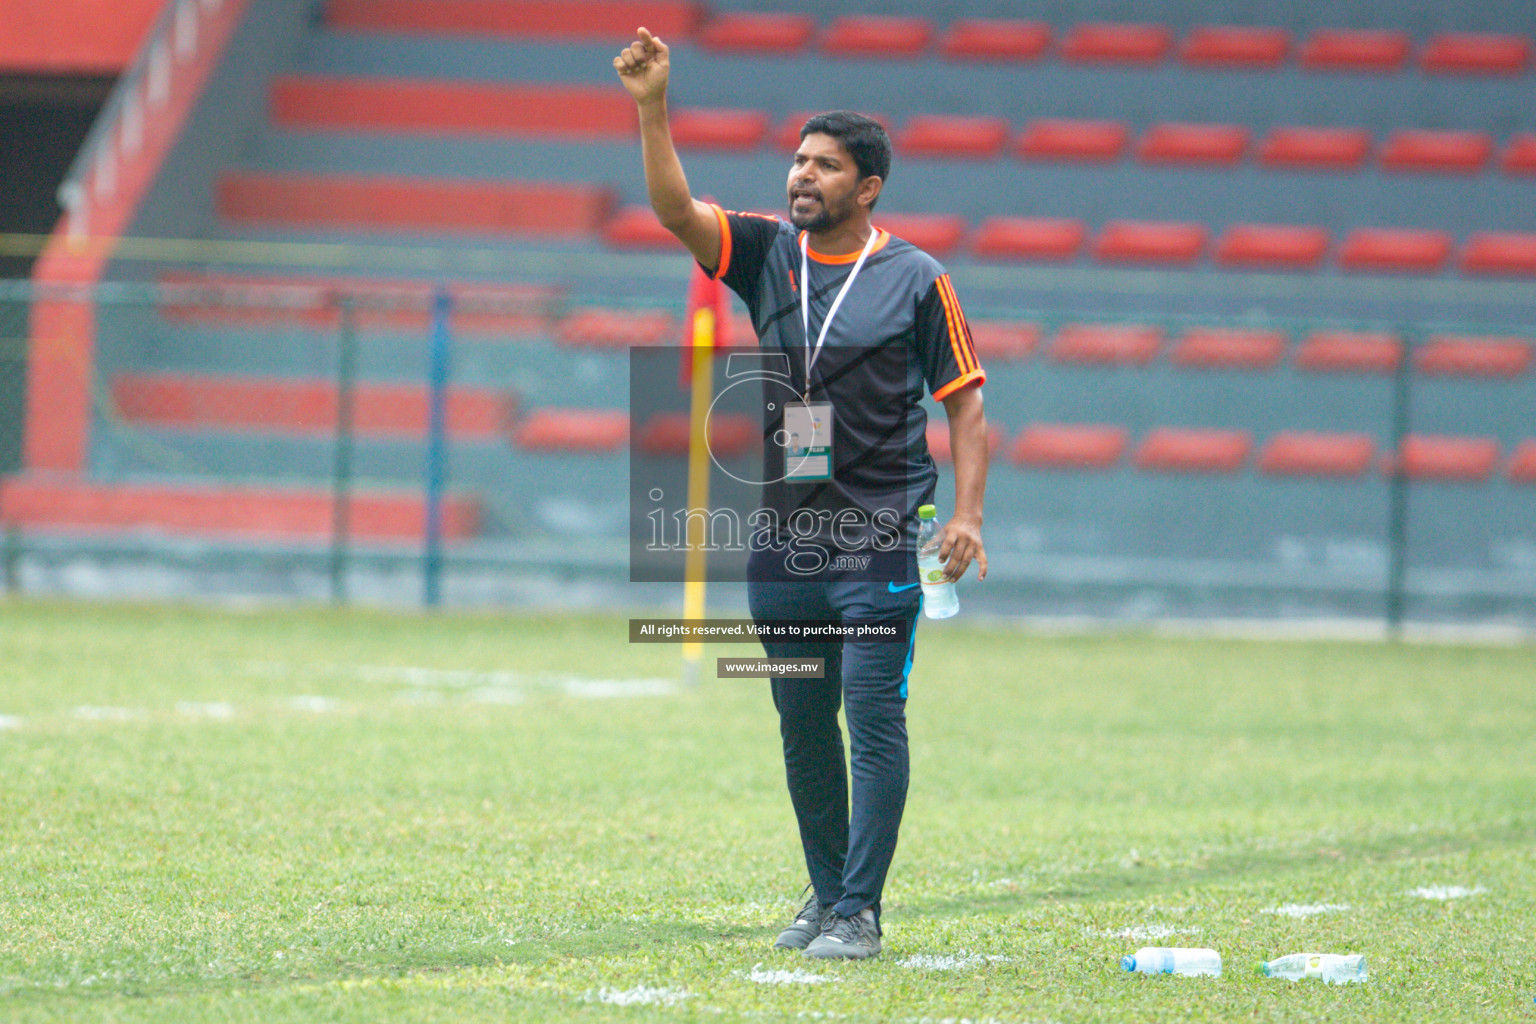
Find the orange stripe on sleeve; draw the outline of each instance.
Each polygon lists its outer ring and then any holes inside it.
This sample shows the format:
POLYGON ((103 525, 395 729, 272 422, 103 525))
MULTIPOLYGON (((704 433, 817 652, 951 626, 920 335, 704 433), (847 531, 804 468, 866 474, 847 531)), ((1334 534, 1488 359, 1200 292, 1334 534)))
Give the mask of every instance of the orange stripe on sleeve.
POLYGON ((732 252, 731 232, 726 214, 722 208, 717 205, 711 204, 719 225, 721 237, 721 247, 719 265, 713 276, 717 280, 723 278, 728 271, 732 252))
POLYGON ((940 401, 960 389, 973 384, 979 386, 985 383, 986 377, 985 371, 978 368, 962 375, 949 382, 933 393, 933 398, 940 401))
POLYGON ((954 308, 956 319, 960 329, 962 343, 966 352, 972 369, 980 369, 980 364, 975 352, 974 345, 969 326, 959 302, 958 297, 954 291, 952 281, 948 275, 944 275, 944 284, 954 308))
POLYGON ((950 343, 957 365, 963 375, 977 368, 966 359, 962 338, 956 322, 956 308, 946 287, 946 275, 941 275, 935 283, 945 311, 950 343))

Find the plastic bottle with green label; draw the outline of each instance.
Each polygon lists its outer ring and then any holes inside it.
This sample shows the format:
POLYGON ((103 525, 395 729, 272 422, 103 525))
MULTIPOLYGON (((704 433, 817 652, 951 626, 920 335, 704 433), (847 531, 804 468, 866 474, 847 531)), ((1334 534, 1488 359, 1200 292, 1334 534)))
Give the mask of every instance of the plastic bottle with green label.
POLYGON ((951 617, 958 612, 959 603, 954 582, 944 580, 945 568, 939 557, 941 538, 938 533, 935 506, 929 504, 919 507, 918 558, 918 571, 923 593, 923 609, 928 618, 939 619, 951 617))
POLYGON ((1365 956, 1360 954, 1333 954, 1299 953, 1284 956, 1272 961, 1259 963, 1259 972, 1266 977, 1284 978, 1290 980, 1319 979, 1326 983, 1340 984, 1366 981, 1368 974, 1365 956))

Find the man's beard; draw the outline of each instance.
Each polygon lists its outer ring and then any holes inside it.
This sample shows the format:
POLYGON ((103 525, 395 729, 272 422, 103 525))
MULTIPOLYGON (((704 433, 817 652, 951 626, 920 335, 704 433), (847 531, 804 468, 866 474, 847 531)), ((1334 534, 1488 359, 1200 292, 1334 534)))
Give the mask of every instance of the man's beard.
POLYGON ((796 229, 815 234, 819 234, 838 227, 852 215, 852 202, 842 209, 834 209, 823 197, 819 202, 819 210, 813 215, 796 215, 792 199, 789 205, 789 221, 796 229))

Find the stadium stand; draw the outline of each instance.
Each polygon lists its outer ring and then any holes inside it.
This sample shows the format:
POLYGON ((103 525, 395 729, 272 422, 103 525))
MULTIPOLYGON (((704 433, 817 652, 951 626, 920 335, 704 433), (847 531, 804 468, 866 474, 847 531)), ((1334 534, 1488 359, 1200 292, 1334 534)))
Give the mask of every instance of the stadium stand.
POLYGON ((1106 470, 1119 462, 1127 445, 1127 432, 1124 427, 1109 425, 1035 423, 1025 427, 1014 441, 1008 452, 1009 459, 1014 465, 1034 469, 1075 470, 1106 470))
POLYGON ((951 22, 938 44, 939 52, 947 59, 957 61, 988 61, 1021 62, 1036 60, 1045 54, 1053 36, 1049 25, 1041 22, 1013 20, 961 18, 951 22))
POLYGON ((1411 47, 1411 40, 1407 32, 1393 29, 1318 29, 1309 36, 1301 49, 1300 60, 1303 67, 1315 71, 1393 72, 1401 70, 1405 66, 1411 47))
POLYGON ((815 32, 815 21, 811 16, 793 13, 758 12, 723 12, 710 20, 699 33, 698 42, 706 49, 716 51, 787 55, 797 54, 806 48, 815 32))
POLYGON ((1335 434, 1295 431, 1285 431, 1275 435, 1266 442, 1258 458, 1258 469, 1266 475, 1344 478, 1358 478, 1368 471, 1375 457, 1375 442, 1371 436, 1364 434, 1335 434))
POLYGON ((1222 26, 1198 25, 1191 29, 1179 44, 1179 60, 1188 65, 1197 66, 1276 69, 1286 61, 1291 47, 1291 34, 1284 28, 1252 26, 1222 26))
MULTIPOLYGON (((1466 18, 1329 5, 1291 17, 1263 7, 1198 12, 1167 8, 1131 24, 1123 4, 1076 4, 1050 15, 988 6, 942 11, 907 0, 864 6, 646 3, 642 21, 674 46, 673 127, 694 191, 737 209, 780 212, 787 159, 810 112, 839 106, 878 111, 896 139, 897 160, 874 221, 947 262, 966 307, 1000 438, 989 524, 1070 553, 1227 551, 1270 561, 1287 523, 1255 513, 1214 539, 1178 516, 1195 492, 1215 514, 1317 484, 1332 495, 1305 512, 1320 535, 1361 536, 1362 505, 1383 506, 1384 476, 1369 471, 1392 446, 1392 379, 1412 339, 1413 417, 1400 462, 1414 484, 1459 480, 1479 514, 1480 558, 1511 513, 1504 480, 1531 483, 1528 415, 1536 380, 1511 300, 1536 272, 1536 208, 1525 202, 1536 146, 1528 121, 1531 25, 1501 8, 1466 18), (1101 518, 1103 540, 1040 525, 1038 508, 1064 487, 1096 515, 1130 479, 1152 515, 1101 518), (1450 293, 1475 296, 1452 308, 1436 301, 1450 293)), ((597 0, 330 0, 294 13, 290 35, 240 38, 132 222, 137 235, 378 253, 423 250, 420 263, 317 271, 277 265, 252 276, 158 265, 142 272, 173 295, 154 308, 97 311, 94 348, 117 419, 86 407, 74 470, 96 502, 118 482, 171 489, 238 475, 238 453, 302 451, 284 470, 319 495, 337 392, 330 375, 339 308, 325 286, 357 295, 365 361, 355 399, 367 479, 408 486, 419 471, 424 336, 431 292, 450 266, 456 351, 448 418, 473 508, 460 536, 507 537, 530 524, 508 511, 507 478, 531 470, 559 497, 600 509, 618 502, 628 350, 681 342, 682 280, 691 262, 651 213, 640 176, 633 104, 612 79, 610 57, 638 22, 635 4, 597 0), (131 433, 189 456, 186 481, 123 441, 131 433), (225 301, 262 277, 301 298, 225 301), (214 286, 219 312, 183 288, 214 286)), ((641 450, 676 455, 679 425, 663 419, 635 432, 641 450)), ((753 339, 738 304, 726 321, 743 344, 753 339)), ((538 529, 576 529, 551 513, 538 529)))
POLYGON ((1170 473, 1199 473, 1228 474, 1235 473, 1244 465, 1252 446, 1252 438, 1246 431, 1175 428, 1155 428, 1146 434, 1133 457, 1136 467, 1144 471, 1170 473))
POLYGON ((1060 52, 1063 60, 1076 63, 1151 64, 1161 62, 1168 54, 1172 41, 1172 31, 1165 25, 1134 23, 1085 23, 1073 24, 1061 41, 1060 52))
POLYGON ((928 18, 905 16, 849 15, 837 18, 829 24, 820 41, 821 51, 829 56, 880 59, 915 59, 931 46, 935 29, 928 18))

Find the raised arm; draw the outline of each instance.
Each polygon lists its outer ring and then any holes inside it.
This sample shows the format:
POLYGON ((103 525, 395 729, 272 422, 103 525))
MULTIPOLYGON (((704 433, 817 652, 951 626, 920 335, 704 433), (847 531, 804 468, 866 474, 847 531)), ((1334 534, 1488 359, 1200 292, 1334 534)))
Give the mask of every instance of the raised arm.
POLYGON ((661 224, 679 238, 701 264, 709 268, 718 268, 721 252, 720 223, 710 206, 692 197, 670 134, 666 101, 670 65, 669 48, 642 26, 635 41, 614 58, 613 65, 638 107, 644 169, 650 202, 661 224))

